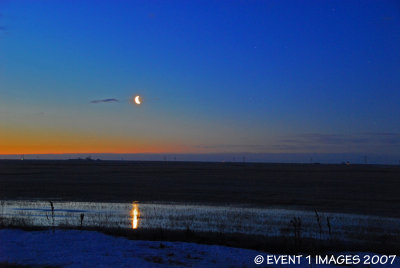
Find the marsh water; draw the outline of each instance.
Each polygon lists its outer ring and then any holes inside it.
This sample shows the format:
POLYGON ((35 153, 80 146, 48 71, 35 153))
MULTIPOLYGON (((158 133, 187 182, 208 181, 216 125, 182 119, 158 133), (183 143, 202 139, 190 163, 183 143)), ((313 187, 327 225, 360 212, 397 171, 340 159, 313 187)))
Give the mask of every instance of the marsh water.
POLYGON ((216 206, 173 203, 142 203, 138 202, 126 203, 65 202, 53 202, 53 210, 49 201, 20 201, 2 200, 0 206, 0 215, 4 218, 23 219, 28 225, 45 226, 85 226, 118 227, 135 229, 144 228, 160 228, 172 230, 183 230, 188 229, 195 231, 250 234, 268 236, 292 235, 293 219, 296 218, 301 221, 302 236, 322 239, 362 240, 376 236, 397 236, 400 231, 400 219, 351 214, 329 213, 271 208, 257 208, 234 206, 216 206))

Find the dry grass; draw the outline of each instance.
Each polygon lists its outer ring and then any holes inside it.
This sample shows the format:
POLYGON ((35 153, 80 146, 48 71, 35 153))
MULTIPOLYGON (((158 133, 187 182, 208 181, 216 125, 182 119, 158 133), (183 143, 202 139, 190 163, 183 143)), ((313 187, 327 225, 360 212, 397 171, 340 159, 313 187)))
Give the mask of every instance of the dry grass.
MULTIPOLYGON (((267 252, 283 254, 287 253, 290 254, 298 253, 309 254, 325 254, 330 252, 353 251, 362 251, 386 254, 394 254, 400 250, 400 236, 383 236, 379 238, 373 237, 367 238, 368 242, 365 242, 366 236, 362 242, 356 240, 352 242, 333 239, 324 240, 302 236, 301 219, 294 217, 288 224, 288 228, 278 236, 258 235, 254 235, 237 233, 209 232, 193 231, 189 227, 185 230, 170 230, 162 228, 141 228, 135 230, 124 228, 118 228, 99 226, 84 226, 66 225, 62 224, 54 228, 61 230, 75 230, 75 229, 101 232, 111 236, 123 237, 134 240, 169 241, 191 242, 203 244, 220 245, 259 250, 267 252)), ((27 222, 22 222, 16 219, 11 218, 4 224, 0 228, 16 228, 31 231, 54 230, 52 226, 45 227, 29 225, 27 222)))

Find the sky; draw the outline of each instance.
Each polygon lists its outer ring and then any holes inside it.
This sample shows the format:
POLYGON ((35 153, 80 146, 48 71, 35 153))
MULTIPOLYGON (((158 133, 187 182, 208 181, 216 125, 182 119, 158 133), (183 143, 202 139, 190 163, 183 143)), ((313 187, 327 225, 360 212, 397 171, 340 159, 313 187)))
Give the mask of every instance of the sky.
POLYGON ((100 153, 129 154, 143 153, 158 154, 337 154, 380 155, 397 162, 400 151, 400 5, 397 1, 91 1, 0 1, 0 155, 41 154, 93 154, 100 153), (142 106, 134 105, 128 100, 137 94, 143 98, 142 106))

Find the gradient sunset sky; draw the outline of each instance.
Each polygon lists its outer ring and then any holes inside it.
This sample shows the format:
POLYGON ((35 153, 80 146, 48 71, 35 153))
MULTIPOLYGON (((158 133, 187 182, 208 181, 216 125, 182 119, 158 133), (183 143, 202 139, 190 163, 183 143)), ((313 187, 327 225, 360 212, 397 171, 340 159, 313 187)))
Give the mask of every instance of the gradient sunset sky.
POLYGON ((398 154, 400 150, 400 3, 395 1, 85 1, 0 1, 0 154, 105 153, 326 153, 398 154), (143 97, 143 106, 133 106, 128 99, 137 94, 143 97), (113 101, 92 103, 104 99, 114 99, 113 101))

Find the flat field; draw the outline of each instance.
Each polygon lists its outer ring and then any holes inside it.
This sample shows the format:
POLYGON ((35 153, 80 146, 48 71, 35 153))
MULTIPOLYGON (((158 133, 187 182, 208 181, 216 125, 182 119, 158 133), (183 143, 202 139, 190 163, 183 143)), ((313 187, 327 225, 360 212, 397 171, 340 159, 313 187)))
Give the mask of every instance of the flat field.
POLYGON ((136 201, 149 202, 177 202, 226 205, 243 205, 255 207, 265 207, 312 210, 385 216, 400 218, 400 166, 356 165, 284 164, 234 163, 167 162, 92 161, 78 160, 51 161, 33 160, 16 161, 12 160, 0 160, 0 199, 41 199, 76 201, 128 202, 136 201))

